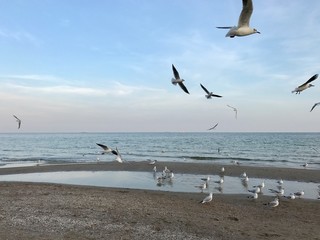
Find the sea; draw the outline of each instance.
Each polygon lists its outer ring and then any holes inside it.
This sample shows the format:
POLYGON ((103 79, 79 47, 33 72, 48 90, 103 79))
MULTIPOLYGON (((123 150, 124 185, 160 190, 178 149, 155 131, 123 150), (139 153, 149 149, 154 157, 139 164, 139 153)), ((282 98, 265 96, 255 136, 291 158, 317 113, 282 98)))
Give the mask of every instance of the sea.
POLYGON ((233 164, 237 162, 242 165, 301 168, 303 164, 308 163, 308 169, 320 169, 320 133, 233 133, 211 132, 161 132, 153 133, 149 132, 109 133, 93 133, 83 132, 79 133, 0 133, 0 167, 20 166, 40 162, 48 164, 67 163, 82 163, 100 161, 115 161, 115 156, 111 154, 101 154, 102 150, 96 143, 104 144, 113 149, 117 148, 125 161, 144 161, 151 160, 177 162, 215 163, 225 165, 233 164))

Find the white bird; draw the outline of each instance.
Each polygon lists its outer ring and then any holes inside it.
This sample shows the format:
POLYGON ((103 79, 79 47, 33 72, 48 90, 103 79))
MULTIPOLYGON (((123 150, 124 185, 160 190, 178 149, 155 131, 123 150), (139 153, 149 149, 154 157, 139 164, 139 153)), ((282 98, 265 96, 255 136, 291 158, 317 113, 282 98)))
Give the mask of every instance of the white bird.
POLYGON ((246 172, 243 172, 240 176, 241 178, 245 178, 247 176, 246 172))
POLYGON ((245 36, 250 35, 255 33, 259 33, 260 34, 261 33, 254 28, 250 28, 249 25, 250 19, 253 11, 253 7, 252 0, 242 0, 242 5, 243 5, 241 13, 239 17, 238 24, 237 26, 229 27, 218 27, 216 28, 223 29, 230 29, 226 35, 226 37, 234 38, 236 36, 240 37, 241 36, 245 36))
POLYGON ((283 183, 283 181, 284 180, 281 179, 277 180, 277 183, 280 185, 284 184, 283 183))
POLYGON ((207 203, 212 201, 213 197, 213 193, 211 191, 208 196, 207 196, 201 201, 199 202, 202 203, 207 203))
POLYGON ((303 190, 301 191, 295 192, 294 195, 300 198, 305 194, 303 190))
POLYGON ((264 179, 261 183, 261 184, 254 186, 252 187, 257 187, 261 188, 261 189, 265 187, 265 184, 264 179))
POLYGON ((198 186, 195 186, 195 187, 200 189, 202 193, 204 189, 205 190, 207 187, 207 183, 206 182, 198 186))
POLYGON ((305 168, 308 167, 308 163, 306 161, 305 163, 301 165, 301 166, 305 168))
POLYGON ((180 78, 178 71, 176 69, 172 63, 173 74, 174 72, 174 78, 172 78, 172 84, 176 85, 177 83, 181 88, 182 90, 188 94, 189 94, 188 90, 187 89, 183 83, 185 80, 180 78))
POLYGON ((296 197, 294 193, 290 193, 288 196, 284 196, 288 199, 294 200, 296 197))
POLYGON ((282 188, 278 191, 279 190, 269 189, 270 192, 274 193, 279 196, 283 196, 284 194, 284 188, 282 188))
POLYGON ((251 190, 248 190, 248 192, 255 193, 260 193, 261 192, 261 188, 259 187, 257 187, 251 190))
POLYGON ((214 92, 210 92, 200 83, 201 88, 205 91, 207 95, 204 96, 208 99, 211 99, 213 97, 217 97, 221 98, 222 96, 214 94, 212 93, 214 92))
POLYGON ((318 78, 318 74, 316 74, 313 76, 307 81, 303 84, 294 89, 292 92, 293 93, 295 92, 296 94, 300 94, 302 91, 314 86, 314 85, 310 83, 318 78))
POLYGON ((123 163, 123 160, 121 155, 117 148, 115 149, 117 150, 112 150, 112 152, 115 156, 116 154, 116 161, 120 162, 118 163, 123 163))
POLYGON ((209 182, 210 180, 210 176, 209 176, 205 178, 201 178, 202 181, 209 182))
POLYGON ((235 117, 237 120, 237 110, 238 112, 237 108, 233 107, 229 105, 226 105, 231 108, 232 108, 235 113, 235 117))
POLYGON ((225 168, 223 167, 221 167, 220 173, 223 174, 225 172, 225 168))
POLYGON ((21 125, 21 121, 22 123, 21 118, 20 120, 17 116, 13 115, 14 119, 15 118, 18 123, 18 129, 20 129, 21 125))
POLYGON ((258 199, 258 193, 253 193, 254 194, 247 197, 250 199, 258 199))
POLYGON ((157 171, 157 167, 155 165, 153 168, 153 172, 156 173, 157 171))
POLYGON ((217 123, 212 127, 207 130, 209 131, 215 129, 218 125, 218 123, 217 123))
POLYGON ((273 208, 278 206, 279 204, 279 199, 277 196, 275 199, 267 204, 268 206, 273 208))
POLYGON ((102 148, 104 151, 100 154, 111 153, 113 150, 107 146, 102 144, 96 143, 96 144, 102 148))
POLYGON ((311 109, 310 112, 317 106, 320 104, 320 102, 318 102, 314 104, 311 109))
POLYGON ((224 183, 224 179, 221 177, 219 180, 215 181, 214 182, 218 184, 223 184, 224 183))

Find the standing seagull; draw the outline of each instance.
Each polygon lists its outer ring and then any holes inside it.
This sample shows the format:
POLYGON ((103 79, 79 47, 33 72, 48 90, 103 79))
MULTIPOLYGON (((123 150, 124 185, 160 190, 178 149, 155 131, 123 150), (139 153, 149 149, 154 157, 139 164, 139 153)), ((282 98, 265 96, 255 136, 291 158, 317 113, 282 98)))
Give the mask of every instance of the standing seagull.
POLYGON ((21 123, 21 121, 17 116, 13 115, 16 120, 18 123, 18 129, 20 129, 21 123))
POLYGON ((312 107, 310 111, 311 112, 316 106, 320 104, 320 102, 316 103, 312 106, 312 107))
POLYGON ((240 37, 241 36, 245 36, 250 35, 255 33, 259 33, 260 34, 261 33, 254 28, 250 28, 249 26, 250 18, 252 14, 253 10, 253 7, 252 0, 242 0, 243 7, 238 21, 238 26, 228 27, 218 27, 216 28, 223 29, 230 29, 228 33, 227 32, 226 37, 234 38, 236 36, 240 37))
POLYGON ((208 193, 210 194, 201 201, 199 202, 202 203, 207 203, 212 201, 213 197, 213 193, 211 192, 212 193, 208 193))
POLYGON ((237 109, 236 108, 229 105, 226 105, 231 108, 232 108, 235 113, 235 117, 237 120, 237 109))
POLYGON ((214 92, 209 92, 200 82, 200 87, 201 85, 202 89, 208 94, 204 96, 208 99, 211 99, 213 97, 217 97, 221 98, 222 96, 214 94, 212 93, 214 92))
POLYGON ((172 63, 173 74, 174 72, 174 78, 172 78, 172 84, 175 84, 173 85, 179 84, 179 85, 183 91, 187 93, 188 95, 189 93, 187 89, 183 83, 185 80, 180 78, 178 71, 176 69, 172 63))
POLYGON ((296 92, 296 94, 300 94, 303 90, 307 90, 306 89, 314 86, 314 85, 310 83, 318 78, 318 74, 315 74, 315 75, 311 77, 308 81, 294 89, 292 92, 292 93, 296 92))

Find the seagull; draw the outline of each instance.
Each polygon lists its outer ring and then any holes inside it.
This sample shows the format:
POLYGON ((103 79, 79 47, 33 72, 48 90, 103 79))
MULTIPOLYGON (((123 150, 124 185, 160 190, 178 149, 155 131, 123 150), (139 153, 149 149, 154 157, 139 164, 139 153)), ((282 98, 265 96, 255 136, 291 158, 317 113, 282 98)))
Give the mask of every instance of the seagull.
POLYGON ((209 131, 215 129, 218 125, 218 123, 217 123, 212 127, 207 130, 209 131))
POLYGON ((284 194, 284 189, 282 188, 278 191, 279 190, 269 189, 270 192, 274 193, 279 196, 283 196, 284 194))
POLYGON ((200 82, 200 87, 201 85, 202 89, 208 94, 204 96, 208 99, 211 99, 213 97, 217 97, 221 98, 222 96, 214 94, 212 93, 214 92, 209 92, 200 82))
POLYGON ((301 191, 295 192, 294 195, 300 198, 304 195, 304 191, 303 190, 301 191))
POLYGON ((307 168, 309 164, 306 162, 300 166, 303 166, 301 167, 307 168))
POLYGON ((228 33, 227 32, 226 37, 234 38, 236 36, 240 37, 243 36, 252 35, 250 34, 259 33, 259 34, 261 33, 254 28, 250 28, 249 26, 250 18, 252 14, 253 10, 253 7, 252 0, 242 0, 242 4, 243 6, 238 22, 238 26, 228 27, 218 27, 216 28, 223 29, 230 29, 228 33))
POLYGON ((278 206, 279 204, 279 199, 277 196, 275 199, 267 204, 268 206, 273 208, 278 206))
POLYGON ((320 104, 320 102, 318 102, 314 104, 311 109, 310 112, 317 106, 320 104))
POLYGON ((174 72, 174 78, 172 78, 172 84, 175 84, 173 85, 179 84, 179 85, 183 91, 187 93, 188 95, 189 93, 187 89, 183 83, 185 80, 180 78, 178 71, 176 69, 172 63, 173 74, 174 72))
POLYGON ((214 182, 218 184, 223 184, 224 183, 224 179, 221 177, 219 180, 215 181, 214 182))
POLYGON ((121 155, 117 148, 115 149, 117 150, 114 150, 110 151, 115 155, 116 155, 116 161, 120 162, 118 163, 123 163, 123 160, 121 155))
POLYGON ((296 94, 300 94, 303 90, 307 90, 306 89, 314 86, 314 85, 310 83, 318 78, 318 74, 316 74, 313 76, 307 81, 303 84, 299 86, 292 91, 292 93, 296 92, 296 94))
POLYGON ((283 181, 284 180, 281 179, 277 180, 277 183, 280 185, 284 184, 283 183, 283 181))
POLYGON ((198 186, 195 186, 195 187, 200 189, 202 193, 203 191, 203 190, 207 188, 207 183, 206 182, 198 186))
POLYGON ((265 184, 264 179, 261 183, 261 184, 254 186, 252 187, 259 187, 262 191, 262 188, 266 187, 265 186, 265 184))
POLYGON ((286 195, 285 198, 289 199, 294 200, 296 197, 294 193, 290 193, 287 197, 286 195))
POLYGON ((211 191, 208 196, 207 196, 201 201, 199 202, 202 203, 207 203, 212 201, 213 197, 213 193, 211 191))
POLYGON ((104 151, 100 154, 111 153, 113 150, 107 146, 102 144, 96 143, 96 144, 102 148, 104 151))
POLYGON ((261 188, 259 187, 257 187, 251 190, 248 190, 248 192, 255 193, 260 193, 261 192, 261 188))
POLYGON ((13 116, 16 120, 18 123, 18 129, 20 129, 21 123, 22 122, 17 116, 13 115, 13 116))
POLYGON ((254 192, 256 193, 252 193, 254 194, 247 197, 250 199, 258 199, 258 193, 254 192))
POLYGON ((237 109, 236 108, 229 105, 226 105, 231 108, 232 108, 235 113, 235 117, 237 120, 237 109))

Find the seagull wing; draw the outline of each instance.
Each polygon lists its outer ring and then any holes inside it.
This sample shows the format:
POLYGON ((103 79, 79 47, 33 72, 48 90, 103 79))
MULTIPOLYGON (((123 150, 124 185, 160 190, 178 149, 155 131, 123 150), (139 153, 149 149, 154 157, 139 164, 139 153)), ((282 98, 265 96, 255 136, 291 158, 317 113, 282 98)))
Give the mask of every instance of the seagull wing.
POLYGON ((107 146, 102 144, 96 143, 96 144, 102 148, 107 151, 108 150, 112 150, 107 146))
POLYGON ((320 102, 316 103, 312 106, 312 107, 310 111, 311 112, 316 106, 320 104, 320 102))
POLYGON ((218 123, 216 124, 212 127, 207 130, 212 130, 216 128, 218 125, 218 123))
POLYGON ((218 98, 222 97, 222 96, 215 94, 210 95, 214 97, 220 97, 218 98))
POLYGON ((178 72, 173 64, 172 63, 172 68, 174 75, 175 79, 180 79, 179 73, 178 72))
POLYGON ((188 90, 187 89, 183 83, 181 82, 178 83, 182 90, 188 94, 189 94, 188 90))
POLYGON ((21 125, 21 121, 17 116, 13 115, 14 117, 14 119, 15 117, 18 123, 18 129, 20 129, 21 125))
POLYGON ((230 27, 228 26, 226 27, 217 27, 215 28, 222 29, 230 29, 234 27, 230 27))
POLYGON ((253 10, 253 7, 252 0, 242 0, 243 7, 240 15, 238 23, 238 27, 247 26, 247 27, 249 26, 250 18, 252 14, 253 10))
POLYGON ((200 82, 200 85, 204 91, 208 94, 210 94, 210 93, 200 82))
POLYGON ((315 74, 315 75, 311 77, 308 81, 301 85, 302 86, 311 82, 317 79, 318 78, 318 74, 315 74))

